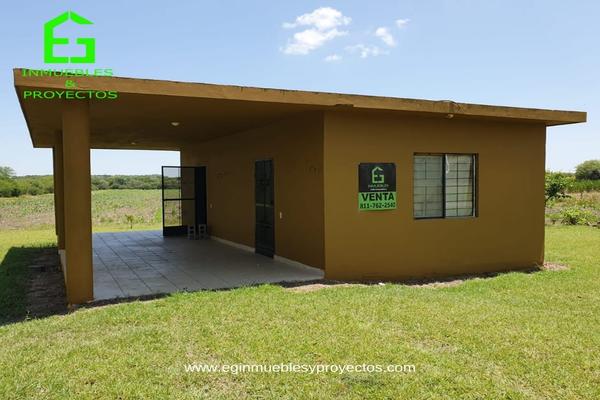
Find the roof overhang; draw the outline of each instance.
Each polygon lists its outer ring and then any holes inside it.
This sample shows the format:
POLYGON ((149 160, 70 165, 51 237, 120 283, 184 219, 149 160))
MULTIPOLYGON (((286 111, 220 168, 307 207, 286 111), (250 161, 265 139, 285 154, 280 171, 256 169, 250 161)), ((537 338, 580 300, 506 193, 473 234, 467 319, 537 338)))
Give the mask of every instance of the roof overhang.
MULTIPOLYGON (((90 100, 91 138, 92 148, 132 148, 177 150, 185 143, 191 141, 203 141, 253 128, 293 114, 309 111, 342 110, 369 110, 428 116, 501 120, 536 123, 548 126, 586 122, 586 112, 510 107, 439 101, 276 89, 114 77, 84 77, 71 78, 77 82, 77 90, 113 91, 118 93, 118 98, 113 100, 90 100), (171 125, 174 121, 179 122, 178 126, 171 125)), ((21 69, 14 69, 14 84, 34 147, 53 147, 55 134, 61 130, 61 114, 62 100, 23 99, 23 91, 28 90, 65 90, 65 77, 45 76, 26 76, 21 69)))

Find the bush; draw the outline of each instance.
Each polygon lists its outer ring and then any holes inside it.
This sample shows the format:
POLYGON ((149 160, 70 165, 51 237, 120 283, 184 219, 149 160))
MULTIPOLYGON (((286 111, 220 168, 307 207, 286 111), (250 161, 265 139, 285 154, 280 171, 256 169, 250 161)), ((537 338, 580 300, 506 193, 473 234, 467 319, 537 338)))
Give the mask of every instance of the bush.
POLYGON ((588 225, 598 223, 597 218, 592 212, 582 209, 575 207, 571 207, 564 209, 561 213, 561 223, 568 225, 588 225))
POLYGON ((545 176, 545 199, 547 204, 550 201, 556 200, 569 197, 566 193, 570 187, 572 179, 565 175, 561 173, 554 173, 548 172, 545 176))
POLYGON ((38 195, 43 194, 53 193, 53 177, 50 175, 46 175, 42 176, 22 176, 13 178, 14 183, 18 186, 20 190, 20 194, 38 195))
POLYGON ((600 180, 600 160, 588 160, 578 165, 576 168, 575 176, 577 180, 600 180))
POLYGON ((4 179, 0 178, 0 197, 15 197, 21 195, 21 189, 15 181, 11 179, 4 179))
POLYGON ((572 193, 591 192, 596 191, 600 191, 600 180, 589 180, 574 180, 569 187, 568 191, 572 193))

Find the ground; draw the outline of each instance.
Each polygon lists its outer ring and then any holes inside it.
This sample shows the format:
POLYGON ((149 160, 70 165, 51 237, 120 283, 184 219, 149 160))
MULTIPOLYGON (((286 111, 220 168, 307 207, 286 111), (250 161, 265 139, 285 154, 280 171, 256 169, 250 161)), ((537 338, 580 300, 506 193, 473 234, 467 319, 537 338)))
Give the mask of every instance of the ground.
MULTIPOLYGON (((159 398, 391 398, 521 398, 600 399, 600 289, 600 228, 584 227, 547 227, 546 260, 569 266, 566 270, 505 274, 490 278, 469 280, 457 285, 439 287, 398 285, 336 286, 310 291, 298 291, 272 286, 213 292, 181 293, 155 300, 76 310, 69 314, 0 326, 0 398, 159 398), (184 372, 187 363, 226 364, 413 364, 416 372, 320 374, 284 373, 228 373, 184 372)), ((52 239, 52 232, 12 233, 0 232, 0 260, 17 245, 27 248, 47 245, 52 239)), ((19 269, 26 257, 22 254, 1 268, 19 269)))

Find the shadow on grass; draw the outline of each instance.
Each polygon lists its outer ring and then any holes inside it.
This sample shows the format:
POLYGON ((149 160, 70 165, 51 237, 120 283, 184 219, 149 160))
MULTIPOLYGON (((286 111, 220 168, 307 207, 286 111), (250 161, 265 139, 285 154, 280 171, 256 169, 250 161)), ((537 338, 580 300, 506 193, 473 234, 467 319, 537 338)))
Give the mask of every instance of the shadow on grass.
POLYGON ((11 247, 0 264, 0 325, 17 322, 33 318, 41 318, 57 314, 62 314, 67 312, 64 282, 56 248, 50 247, 11 247))

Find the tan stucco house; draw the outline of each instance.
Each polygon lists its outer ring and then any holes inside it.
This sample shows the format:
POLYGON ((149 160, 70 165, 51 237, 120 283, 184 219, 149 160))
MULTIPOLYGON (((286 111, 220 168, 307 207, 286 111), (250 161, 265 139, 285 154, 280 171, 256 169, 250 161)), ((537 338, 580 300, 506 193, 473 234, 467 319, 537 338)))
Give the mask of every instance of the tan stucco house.
POLYGON ((117 99, 71 100, 23 99, 24 90, 64 90, 64 78, 25 76, 16 68, 13 80, 34 147, 53 149, 58 246, 61 250, 69 303, 80 303, 93 299, 90 173, 90 149, 155 149, 180 151, 182 167, 202 167, 202 201, 195 204, 213 236, 254 248, 267 256, 276 255, 324 270, 326 278, 345 280, 392 280, 528 268, 544 261, 544 183, 546 127, 586 121, 586 113, 421 100, 110 77, 77 77, 77 89, 118 92, 117 99))

